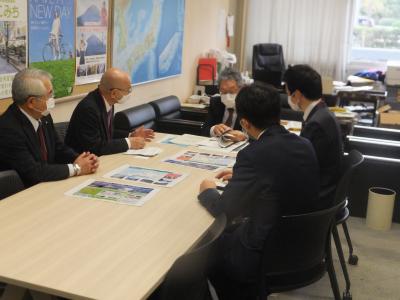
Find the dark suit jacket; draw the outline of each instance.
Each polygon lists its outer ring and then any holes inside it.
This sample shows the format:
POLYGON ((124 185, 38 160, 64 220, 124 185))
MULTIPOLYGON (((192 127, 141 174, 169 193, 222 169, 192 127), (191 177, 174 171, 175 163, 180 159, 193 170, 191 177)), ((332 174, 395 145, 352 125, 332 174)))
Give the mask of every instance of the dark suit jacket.
MULTIPOLYGON (((223 123, 222 122, 225 111, 225 106, 222 102, 220 97, 219 96, 215 96, 210 99, 210 105, 208 111, 207 118, 206 116, 206 121, 203 128, 203 135, 208 136, 210 136, 210 130, 212 126, 223 123)), ((241 130, 240 121, 239 123, 238 117, 235 122, 234 127, 233 129, 237 130, 241 130)))
POLYGON ((224 265, 225 273, 235 280, 244 281, 250 280, 256 276, 260 262, 261 252, 268 234, 281 215, 304 213, 320 209, 318 200, 319 184, 319 173, 317 160, 311 143, 307 140, 289 132, 281 126, 276 125, 267 129, 259 139, 254 141, 238 153, 236 163, 233 168, 233 176, 225 188, 224 192, 220 195, 216 189, 208 189, 199 195, 200 202, 214 217, 225 212, 229 222, 238 218, 244 220, 233 230, 228 229, 221 239, 222 241, 221 259, 217 259, 224 265))
POLYGON ((311 141, 315 150, 318 160, 320 168, 320 180, 321 184, 320 193, 320 200, 328 206, 332 204, 333 205, 336 185, 340 175, 341 165, 343 153, 343 148, 341 136, 341 130, 336 118, 323 101, 315 106, 307 118, 302 128, 301 135, 311 141))
POLYGON ((66 144, 79 152, 89 151, 99 156, 102 155, 124 152, 128 150, 128 146, 125 139, 113 139, 108 137, 107 113, 104 101, 98 89, 96 89, 88 94, 76 107, 72 115, 68 128, 65 140, 66 144))
POLYGON ((54 128, 53 121, 50 115, 42 118, 42 123, 48 155, 48 162, 42 160, 40 152, 40 145, 38 136, 29 120, 20 110, 17 105, 12 104, 0 118, 0 170, 13 169, 17 171, 26 187, 45 181, 52 181, 64 179, 69 177, 69 170, 67 164, 72 162, 77 158, 78 154, 64 144, 59 138, 54 128))

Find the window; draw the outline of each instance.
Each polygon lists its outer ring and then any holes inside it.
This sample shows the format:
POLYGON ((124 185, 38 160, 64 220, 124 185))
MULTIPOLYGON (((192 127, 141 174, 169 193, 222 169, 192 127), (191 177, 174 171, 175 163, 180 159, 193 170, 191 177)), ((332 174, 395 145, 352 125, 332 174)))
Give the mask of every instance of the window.
POLYGON ((358 13, 355 20, 353 35, 353 44, 351 54, 351 61, 375 61, 400 60, 400 0, 358 0, 358 13))

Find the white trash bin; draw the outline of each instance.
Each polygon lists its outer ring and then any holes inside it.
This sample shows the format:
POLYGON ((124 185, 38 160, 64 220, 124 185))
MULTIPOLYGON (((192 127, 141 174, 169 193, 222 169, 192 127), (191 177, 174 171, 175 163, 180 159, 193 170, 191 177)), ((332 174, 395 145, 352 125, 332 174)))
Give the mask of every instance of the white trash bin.
POLYGON ((367 227, 372 229, 386 231, 391 228, 393 213, 394 204, 396 195, 395 191, 390 189, 378 187, 373 187, 369 189, 368 205, 367 210, 366 223, 367 227))

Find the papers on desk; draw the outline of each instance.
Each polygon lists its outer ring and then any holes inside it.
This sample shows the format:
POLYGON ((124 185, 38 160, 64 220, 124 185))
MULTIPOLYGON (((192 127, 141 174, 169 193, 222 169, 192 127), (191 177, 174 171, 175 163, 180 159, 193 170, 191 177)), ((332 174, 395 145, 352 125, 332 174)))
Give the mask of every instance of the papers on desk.
POLYGON ((283 126, 289 131, 296 134, 296 135, 300 135, 302 127, 302 123, 297 121, 290 121, 282 120, 281 123, 282 127, 283 126))
POLYGON ((212 138, 194 135, 186 134, 181 135, 168 135, 158 141, 158 143, 167 144, 172 144, 184 147, 191 146, 195 146, 201 149, 205 150, 209 150, 223 152, 227 153, 232 152, 236 152, 245 147, 248 143, 247 141, 232 143, 231 145, 227 144, 221 144, 216 137, 212 137, 212 138))
POLYGON ((119 168, 112 171, 104 175, 105 178, 117 179, 156 185, 158 186, 171 187, 175 185, 182 180, 187 177, 187 174, 181 174, 174 172, 162 170, 144 168, 126 165, 124 165, 119 168))
POLYGON ((161 148, 153 147, 146 147, 146 148, 134 150, 135 149, 130 149, 123 154, 130 155, 132 155, 137 156, 149 158, 147 157, 153 157, 157 155, 162 152, 162 150, 161 148))
POLYGON ((170 163, 192 167, 206 170, 215 171, 228 167, 232 167, 237 159, 234 157, 221 154, 213 154, 194 151, 183 151, 171 157, 164 160, 164 162, 170 163))
POLYGON ((124 204, 137 206, 141 206, 153 197, 159 190, 154 188, 150 188, 109 182, 101 181, 90 179, 73 189, 64 194, 73 197, 88 198, 96 200, 108 201, 120 204, 124 204))

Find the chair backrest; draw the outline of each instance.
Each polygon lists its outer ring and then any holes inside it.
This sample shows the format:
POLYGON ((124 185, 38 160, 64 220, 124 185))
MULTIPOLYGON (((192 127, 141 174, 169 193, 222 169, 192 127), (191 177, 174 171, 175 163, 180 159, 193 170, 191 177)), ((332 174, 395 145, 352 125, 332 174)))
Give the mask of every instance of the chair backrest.
POLYGON ((206 273, 210 250, 216 240, 221 234, 225 228, 226 224, 226 216, 222 213, 214 222, 199 246, 178 258, 174 263, 166 276, 161 289, 161 300, 173 300, 177 299, 184 300, 202 300, 206 299, 209 293, 206 273))
POLYGON ((181 118, 181 111, 180 113, 181 104, 179 100, 176 96, 171 95, 151 102, 148 104, 152 105, 156 113, 157 119, 165 118, 170 119, 177 119, 181 118))
POLYGON ((266 274, 268 281, 268 276, 273 276, 282 274, 295 273, 313 269, 322 263, 326 254, 326 247, 335 215, 338 209, 343 204, 341 203, 331 208, 305 214, 296 215, 282 216, 272 232, 269 236, 265 244, 263 258, 263 270, 261 274, 266 274))
POLYGON ((154 109, 152 105, 148 104, 141 104, 143 105, 136 106, 119 112, 115 114, 114 119, 114 130, 122 133, 117 137, 126 137, 129 133, 131 131, 141 126, 148 128, 155 129, 155 124, 156 114, 154 109))
POLYGON ((54 127, 60 139, 64 142, 67 131, 69 124, 69 122, 59 122, 54 124, 54 127))
POLYGON ((1 171, 0 174, 0 200, 12 195, 24 189, 24 186, 17 172, 13 170, 8 170, 6 171, 1 171))
POLYGON ((285 71, 285 66, 282 48, 282 46, 278 44, 257 44, 253 46, 252 72, 253 78, 257 81, 261 81, 269 83, 276 87, 280 87, 283 74, 285 71))
POLYGON ((338 183, 336 188, 335 197, 335 203, 340 203, 346 200, 348 193, 350 183, 354 172, 364 160, 363 156, 360 152, 356 150, 352 150, 349 154, 344 156, 343 159, 341 169, 341 175, 338 183))

